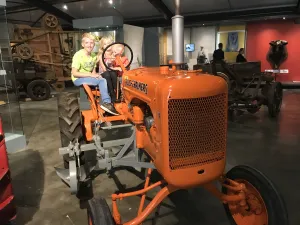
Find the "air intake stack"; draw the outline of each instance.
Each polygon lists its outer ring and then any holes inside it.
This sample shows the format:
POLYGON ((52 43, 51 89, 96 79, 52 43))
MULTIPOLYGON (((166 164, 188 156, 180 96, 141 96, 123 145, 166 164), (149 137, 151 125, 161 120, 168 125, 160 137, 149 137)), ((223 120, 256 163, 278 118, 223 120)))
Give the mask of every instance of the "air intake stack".
POLYGON ((178 66, 184 63, 184 17, 180 15, 180 0, 174 0, 175 4, 175 15, 176 16, 172 17, 172 46, 173 60, 173 64, 178 65, 178 66))

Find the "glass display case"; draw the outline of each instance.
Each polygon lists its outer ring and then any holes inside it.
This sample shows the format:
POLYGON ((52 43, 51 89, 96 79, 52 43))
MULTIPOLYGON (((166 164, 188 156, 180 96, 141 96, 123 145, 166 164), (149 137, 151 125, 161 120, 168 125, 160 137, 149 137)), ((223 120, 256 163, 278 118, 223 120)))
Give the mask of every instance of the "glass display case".
POLYGON ((26 142, 24 134, 19 101, 19 94, 17 88, 15 79, 14 68, 12 58, 10 41, 9 36, 9 31, 7 23, 5 6, 0 5, 0 115, 2 119, 2 123, 8 152, 12 152, 26 147, 26 142))

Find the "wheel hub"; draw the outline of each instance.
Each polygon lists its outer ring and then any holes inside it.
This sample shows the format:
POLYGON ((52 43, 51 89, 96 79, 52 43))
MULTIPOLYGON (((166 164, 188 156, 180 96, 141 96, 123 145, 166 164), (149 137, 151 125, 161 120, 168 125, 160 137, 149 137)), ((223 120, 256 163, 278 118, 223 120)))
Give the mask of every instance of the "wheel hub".
POLYGON ((232 216, 237 225, 248 225, 252 224, 259 225, 267 225, 268 223, 268 213, 264 202, 260 194, 256 188, 251 184, 248 182, 244 180, 238 180, 238 182, 244 183, 246 187, 245 196, 246 194, 246 202, 247 206, 243 207, 238 204, 229 207, 230 210, 232 214, 232 216))
POLYGON ((263 211, 263 207, 261 203, 257 197, 255 195, 251 194, 247 196, 246 199, 247 202, 249 207, 249 212, 251 212, 257 215, 263 214, 262 213, 263 211))
POLYGON ((33 93, 34 95, 38 97, 41 97, 45 95, 46 93, 46 92, 45 88, 40 86, 36 86, 35 88, 34 86, 33 93))

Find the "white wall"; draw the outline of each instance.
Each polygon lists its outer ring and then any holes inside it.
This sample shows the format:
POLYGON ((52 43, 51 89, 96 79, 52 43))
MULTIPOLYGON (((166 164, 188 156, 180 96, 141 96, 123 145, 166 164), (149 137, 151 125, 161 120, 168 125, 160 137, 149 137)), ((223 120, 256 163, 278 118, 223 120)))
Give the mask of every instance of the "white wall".
POLYGON ((207 57, 208 57, 209 54, 213 54, 214 50, 215 50, 216 34, 216 27, 212 26, 208 26, 210 27, 201 27, 191 28, 192 30, 192 34, 191 36, 192 42, 190 42, 195 44, 195 52, 192 53, 192 58, 197 58, 198 53, 200 50, 200 46, 202 46, 204 47, 204 51, 207 57))
POLYGON ((0 6, 6 6, 6 0, 0 0, 0 6))
MULTIPOLYGON (((200 46, 204 46, 204 51, 207 57, 211 56, 215 50, 216 28, 215 26, 210 26, 206 27, 202 27, 186 28, 184 30, 184 45, 190 43, 194 43, 195 45, 195 51, 191 53, 189 53, 185 52, 185 60, 189 65, 190 69, 192 69, 192 65, 196 64, 197 61, 196 61, 199 50, 200 50, 200 46)), ((172 56, 172 33, 171 29, 167 29, 167 52, 168 58, 169 60, 172 56)))
MULTIPOLYGON (((134 56, 133 61, 130 67, 132 69, 139 67, 137 59, 137 56, 142 63, 143 61, 143 48, 144 32, 144 28, 139 27, 125 24, 123 26, 124 38, 124 42, 130 46, 133 52, 134 56)), ((130 53, 127 52, 128 50, 124 52, 128 58, 130 57, 130 53)), ((127 49, 126 47, 125 50, 127 49)))

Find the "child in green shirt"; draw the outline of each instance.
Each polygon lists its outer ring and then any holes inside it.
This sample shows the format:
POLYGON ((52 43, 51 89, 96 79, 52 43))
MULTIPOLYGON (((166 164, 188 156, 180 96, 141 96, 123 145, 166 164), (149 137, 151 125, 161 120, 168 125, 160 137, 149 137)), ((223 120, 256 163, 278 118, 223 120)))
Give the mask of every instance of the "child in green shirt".
POLYGON ((118 115, 118 113, 111 102, 111 99, 108 93, 107 84, 106 80, 100 75, 96 72, 96 67, 97 55, 94 53, 92 51, 95 45, 95 40, 94 36, 88 33, 84 33, 82 37, 82 45, 83 49, 80 50, 74 54, 72 64, 72 75, 71 73, 72 80, 75 86, 80 86, 86 84, 92 86, 98 86, 101 94, 102 102, 99 106, 104 110, 114 115, 118 115))

